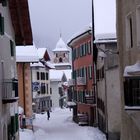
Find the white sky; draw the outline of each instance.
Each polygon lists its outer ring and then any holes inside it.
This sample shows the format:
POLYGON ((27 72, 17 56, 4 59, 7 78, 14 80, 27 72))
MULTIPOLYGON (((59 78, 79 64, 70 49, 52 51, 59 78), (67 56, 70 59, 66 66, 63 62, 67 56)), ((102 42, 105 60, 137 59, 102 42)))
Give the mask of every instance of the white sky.
MULTIPOLYGON (((43 0, 39 1, 35 0, 29 0, 30 14, 31 21, 32 25, 32 29, 33 33, 34 41, 38 47, 46 47, 52 50, 55 46, 59 38, 60 33, 62 33, 62 37, 65 42, 74 34, 85 27, 86 26, 90 24, 91 20, 91 0, 43 0)), ((106 33, 115 32, 115 0, 94 0, 95 12, 95 21, 96 33, 106 33)))
POLYGON ((42 115, 43 114, 40 114, 36 115, 36 119, 34 121, 34 136, 33 133, 31 131, 27 130, 23 131, 25 132, 20 131, 20 140, 59 140, 106 140, 105 135, 97 129, 98 128, 83 126, 85 127, 80 126, 72 121, 72 111, 69 111, 69 109, 63 109, 57 108, 50 113, 50 120, 47 120, 47 115, 46 113, 42 115))

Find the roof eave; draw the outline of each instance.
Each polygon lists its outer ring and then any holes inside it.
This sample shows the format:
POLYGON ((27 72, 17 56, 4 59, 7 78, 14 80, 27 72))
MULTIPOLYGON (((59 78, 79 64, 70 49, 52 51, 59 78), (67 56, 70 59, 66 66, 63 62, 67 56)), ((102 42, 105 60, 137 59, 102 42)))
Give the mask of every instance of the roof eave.
POLYGON ((15 33, 15 41, 16 45, 33 45, 32 29, 31 28, 30 17, 29 12, 28 1, 26 0, 9 0, 9 6, 11 17, 12 22, 15 33))
POLYGON ((68 46, 72 48, 72 44, 78 40, 79 38, 83 38, 81 37, 88 35, 86 34, 90 35, 91 33, 91 29, 88 30, 78 35, 70 40, 67 44, 68 46))

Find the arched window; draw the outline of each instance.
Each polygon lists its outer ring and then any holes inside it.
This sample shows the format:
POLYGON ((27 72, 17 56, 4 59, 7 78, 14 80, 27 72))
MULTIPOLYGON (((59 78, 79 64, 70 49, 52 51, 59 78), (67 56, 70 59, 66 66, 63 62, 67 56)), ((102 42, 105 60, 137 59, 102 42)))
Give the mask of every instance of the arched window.
POLYGON ((63 61, 62 58, 59 58, 59 62, 62 62, 63 61))

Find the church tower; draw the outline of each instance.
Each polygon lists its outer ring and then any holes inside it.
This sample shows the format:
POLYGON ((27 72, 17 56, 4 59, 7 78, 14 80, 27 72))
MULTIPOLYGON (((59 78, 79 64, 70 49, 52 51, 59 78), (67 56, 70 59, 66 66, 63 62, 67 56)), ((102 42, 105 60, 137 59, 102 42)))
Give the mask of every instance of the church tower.
POLYGON ((56 69, 62 70, 61 69, 63 70, 66 69, 71 69, 70 59, 69 61, 70 57, 69 58, 70 52, 67 46, 64 42, 61 36, 60 37, 58 41, 54 50, 52 50, 53 52, 53 57, 54 55, 53 59, 53 63, 56 69))

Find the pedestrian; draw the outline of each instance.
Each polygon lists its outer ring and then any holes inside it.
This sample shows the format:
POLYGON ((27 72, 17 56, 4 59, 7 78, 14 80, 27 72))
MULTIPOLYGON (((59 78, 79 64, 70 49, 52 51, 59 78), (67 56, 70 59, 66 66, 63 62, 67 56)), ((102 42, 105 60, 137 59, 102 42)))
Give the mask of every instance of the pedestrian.
POLYGON ((50 117, 50 112, 48 108, 47 110, 47 118, 49 121, 50 117))

